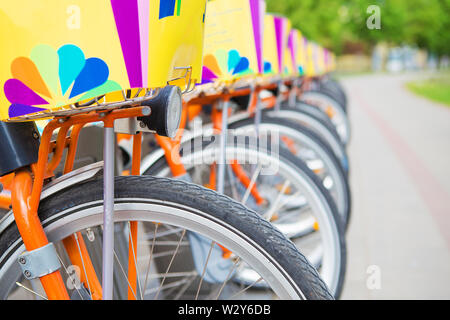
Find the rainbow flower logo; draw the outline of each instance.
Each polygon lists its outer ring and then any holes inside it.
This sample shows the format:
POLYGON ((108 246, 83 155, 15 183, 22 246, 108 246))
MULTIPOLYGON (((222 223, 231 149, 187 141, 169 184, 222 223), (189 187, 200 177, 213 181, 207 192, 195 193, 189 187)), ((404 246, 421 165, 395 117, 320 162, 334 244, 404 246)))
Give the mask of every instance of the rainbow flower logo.
POLYGON ((304 71, 303 66, 299 66, 298 69, 299 73, 301 76, 304 75, 304 71))
POLYGON ((264 74, 268 75, 270 74, 274 74, 272 67, 272 64, 270 62, 266 61, 264 63, 264 74))
POLYGON ((213 82, 215 80, 220 78, 224 80, 231 80, 248 74, 252 74, 253 72, 249 67, 249 60, 245 57, 241 57, 238 51, 233 49, 227 52, 226 50, 217 50, 214 55, 210 54, 205 55, 203 62, 202 79, 202 84, 213 82))
POLYGON ((71 44, 66 44, 57 50, 47 45, 39 45, 33 48, 29 57, 18 57, 11 64, 12 79, 7 80, 4 85, 4 93, 11 104, 9 108, 9 117, 11 118, 46 110, 47 106, 58 107, 99 96, 111 92, 121 90, 120 85, 116 82, 109 80, 109 69, 106 63, 99 58, 92 57, 87 59, 80 48, 71 44))
POLYGON ((176 15, 180 17, 181 5, 181 0, 160 0, 159 19, 161 19, 175 15, 175 8, 176 10, 176 15))

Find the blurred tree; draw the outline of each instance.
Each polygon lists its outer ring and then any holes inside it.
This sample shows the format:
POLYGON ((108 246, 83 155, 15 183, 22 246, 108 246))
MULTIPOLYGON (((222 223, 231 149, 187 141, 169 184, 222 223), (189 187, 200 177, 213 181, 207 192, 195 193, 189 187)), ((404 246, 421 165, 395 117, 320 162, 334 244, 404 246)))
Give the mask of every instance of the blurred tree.
POLYGON ((395 45, 409 44, 427 49, 438 54, 450 54, 450 0, 266 0, 269 12, 280 13, 290 18, 294 27, 302 31, 305 36, 333 50, 338 54, 349 48, 354 48, 357 44, 369 51, 378 42, 383 41, 395 45), (378 5, 381 10, 381 29, 370 30, 365 23, 370 15, 367 9, 370 5, 378 5))

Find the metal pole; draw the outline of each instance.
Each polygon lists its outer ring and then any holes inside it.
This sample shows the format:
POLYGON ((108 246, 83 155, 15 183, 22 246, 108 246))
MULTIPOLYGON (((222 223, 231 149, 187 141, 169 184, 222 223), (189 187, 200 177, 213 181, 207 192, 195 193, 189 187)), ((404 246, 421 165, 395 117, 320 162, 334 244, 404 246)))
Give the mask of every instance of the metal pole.
POLYGON ((283 83, 282 79, 281 81, 280 79, 277 84, 278 86, 278 93, 276 99, 276 103, 274 107, 274 108, 275 111, 279 111, 281 107, 282 98, 283 98, 281 91, 281 87, 283 83))
POLYGON ((217 192, 222 193, 223 195, 224 191, 225 170, 226 168, 226 149, 227 141, 228 113, 229 101, 227 97, 225 100, 221 102, 222 108, 222 125, 220 137, 220 148, 218 168, 217 185, 217 192))
POLYGON ((297 97, 298 84, 298 80, 297 78, 293 80, 292 85, 291 91, 289 97, 289 107, 291 108, 295 108, 296 101, 297 97))
MULTIPOLYGON (((256 100, 257 98, 255 109, 255 113, 254 126, 255 130, 257 147, 259 148, 260 136, 260 128, 262 113, 262 105, 260 97, 260 93, 259 89, 255 89, 253 93, 254 94, 256 94, 256 100)), ((252 177, 258 165, 252 164, 251 169, 251 170, 252 177)))
POLYGON ((255 120, 254 118, 255 123, 255 127, 256 137, 259 138, 259 129, 261 121, 261 112, 262 106, 259 91, 260 90, 256 89, 255 90, 253 94, 256 94, 256 98, 257 100, 255 108, 255 120))
POLYGON ((102 276, 103 296, 103 300, 112 300, 113 296, 113 274, 114 252, 114 170, 114 162, 115 140, 114 128, 105 127, 104 132, 104 182, 103 180, 104 185, 103 230, 103 246, 102 255, 103 259, 102 266, 102 276))

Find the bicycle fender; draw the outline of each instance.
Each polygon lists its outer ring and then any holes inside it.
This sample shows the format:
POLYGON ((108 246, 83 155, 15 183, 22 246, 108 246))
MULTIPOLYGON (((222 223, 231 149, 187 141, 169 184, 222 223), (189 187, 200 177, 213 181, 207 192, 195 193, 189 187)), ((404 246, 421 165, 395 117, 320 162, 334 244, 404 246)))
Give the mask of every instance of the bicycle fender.
MULTIPOLYGON (((69 173, 61 176, 57 178, 48 184, 44 186, 40 199, 42 200, 62 190, 87 180, 92 178, 100 172, 103 168, 103 160, 80 168, 69 173)), ((14 222, 14 215, 11 209, 0 221, 0 234, 14 222)))

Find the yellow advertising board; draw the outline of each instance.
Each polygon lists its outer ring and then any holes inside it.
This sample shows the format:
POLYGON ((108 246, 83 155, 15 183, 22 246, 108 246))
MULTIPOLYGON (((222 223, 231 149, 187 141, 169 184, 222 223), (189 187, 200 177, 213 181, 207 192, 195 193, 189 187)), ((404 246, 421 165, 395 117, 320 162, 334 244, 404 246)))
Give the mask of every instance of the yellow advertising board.
POLYGON ((293 60, 292 54, 292 50, 289 45, 289 39, 291 31, 292 25, 290 20, 286 18, 285 22, 284 23, 285 25, 283 29, 283 39, 285 47, 284 54, 285 54, 284 61, 284 68, 283 75, 288 76, 296 75, 297 74, 296 67, 296 62, 297 61, 293 60))
POLYGON ((302 35, 300 31, 296 29, 292 29, 289 35, 288 44, 289 51, 290 55, 289 58, 291 59, 293 68, 294 70, 294 74, 299 75, 303 75, 305 70, 305 63, 306 59, 305 56, 304 41, 302 35))
POLYGON ((307 61, 306 66, 307 64, 307 70, 306 72, 308 76, 316 76, 317 74, 317 69, 314 45, 314 43, 310 41, 307 41, 306 46, 307 57, 307 61))
POLYGON ((278 61, 278 56, 276 36, 274 19, 274 15, 266 14, 264 18, 264 44, 263 48, 265 65, 264 70, 266 74, 278 74, 280 73, 278 61))
POLYGON ((152 88, 165 86, 168 81, 186 73, 187 68, 192 68, 191 76, 194 80, 201 81, 201 73, 204 21, 206 0, 64 0, 50 1, 21 0, 19 1, 0 1, 0 111, 0 121, 47 110, 55 110, 80 101, 130 88, 152 88))
POLYGON ((325 55, 324 48, 318 45, 316 45, 316 46, 317 66, 319 75, 320 74, 322 74, 326 72, 325 59, 325 55))
POLYGON ((262 45, 263 19, 265 11, 265 1, 261 0, 213 0, 208 2, 205 24, 205 37, 203 67, 203 83, 208 83, 218 81, 229 82, 245 76, 258 74, 263 72, 262 49, 262 45))
POLYGON ((297 32, 299 39, 299 46, 297 54, 297 58, 299 71, 302 76, 306 73, 307 65, 307 50, 306 46, 307 42, 306 38, 302 35, 301 31, 297 30, 297 32))
POLYGON ((266 14, 264 21, 264 46, 265 74, 271 74, 284 75, 289 74, 292 70, 292 64, 289 60, 288 45, 288 38, 291 27, 290 21, 285 17, 272 14, 266 14))

